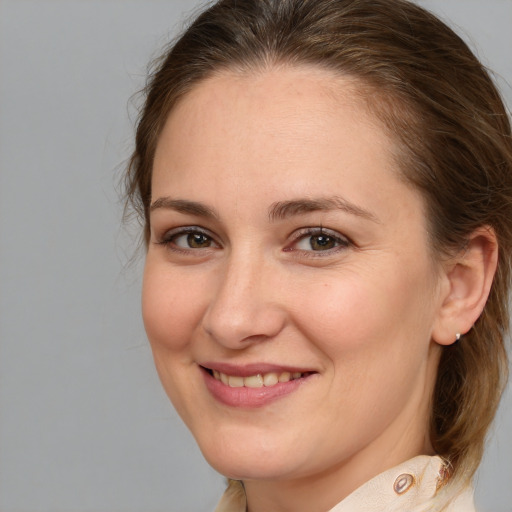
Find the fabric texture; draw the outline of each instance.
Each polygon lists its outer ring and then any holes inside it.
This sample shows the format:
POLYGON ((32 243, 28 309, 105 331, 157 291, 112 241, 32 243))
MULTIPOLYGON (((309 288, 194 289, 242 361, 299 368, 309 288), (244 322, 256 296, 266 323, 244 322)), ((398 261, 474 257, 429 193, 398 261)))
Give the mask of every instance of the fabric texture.
MULTIPOLYGON (((472 489, 468 487, 462 488, 446 482, 446 473, 445 466, 441 458, 437 456, 418 456, 377 476, 357 489, 334 507, 329 512, 435 512, 439 511, 452 512, 475 512, 472 489)), ((243 485, 237 481, 232 480, 214 512, 246 512, 247 508, 243 485)))

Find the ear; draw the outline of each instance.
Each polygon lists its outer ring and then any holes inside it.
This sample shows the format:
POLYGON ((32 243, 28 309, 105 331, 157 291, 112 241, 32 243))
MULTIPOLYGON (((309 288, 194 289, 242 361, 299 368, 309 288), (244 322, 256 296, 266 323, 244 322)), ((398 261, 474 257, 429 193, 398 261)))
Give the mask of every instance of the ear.
POLYGON ((457 255, 446 263, 442 271, 445 286, 441 286, 440 308, 433 328, 432 337, 434 341, 441 345, 449 345, 455 342, 458 334, 465 334, 470 330, 482 312, 488 297, 497 265, 498 257, 498 247, 496 235, 493 229, 489 227, 482 227, 472 233, 465 248, 457 255))

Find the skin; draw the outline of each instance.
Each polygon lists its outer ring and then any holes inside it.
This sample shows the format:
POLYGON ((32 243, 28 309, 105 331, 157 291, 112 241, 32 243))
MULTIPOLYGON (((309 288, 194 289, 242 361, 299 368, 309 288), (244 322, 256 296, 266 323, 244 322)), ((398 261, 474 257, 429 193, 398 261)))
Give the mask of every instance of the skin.
POLYGON ((456 310, 445 311, 453 292, 452 274, 464 281, 464 266, 452 264, 446 272, 436 264, 429 246, 422 197, 397 176, 397 166, 390 155, 393 142, 355 94, 355 82, 313 67, 289 67, 242 74, 224 72, 199 83, 172 111, 161 134, 154 161, 152 189, 151 234, 144 273, 143 317, 159 376, 176 409, 190 429, 209 463, 225 476, 244 480, 250 511, 326 511, 373 476, 416 455, 433 453, 428 438, 429 407, 441 345, 453 342, 458 326, 453 321, 456 310), (240 365, 265 363, 306 368, 316 373, 291 393, 256 409, 223 405, 207 390, 200 365, 213 361, 240 365), (312 199, 324 201, 335 196, 342 209, 317 201, 317 209, 289 208, 272 217, 277 203, 312 199), (191 238, 180 229, 205 232, 199 246, 189 247, 191 238), (194 201, 195 209, 183 205, 169 200, 194 201), (319 250, 319 241, 326 242, 327 250, 319 250))

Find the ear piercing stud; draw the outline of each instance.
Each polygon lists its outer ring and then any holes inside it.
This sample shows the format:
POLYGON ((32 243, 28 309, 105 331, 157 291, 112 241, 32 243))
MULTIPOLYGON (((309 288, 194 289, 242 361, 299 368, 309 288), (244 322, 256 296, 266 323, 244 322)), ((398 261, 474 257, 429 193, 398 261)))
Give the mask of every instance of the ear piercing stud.
POLYGON ((457 342, 461 339, 461 335, 460 333, 456 333, 456 342, 457 342))

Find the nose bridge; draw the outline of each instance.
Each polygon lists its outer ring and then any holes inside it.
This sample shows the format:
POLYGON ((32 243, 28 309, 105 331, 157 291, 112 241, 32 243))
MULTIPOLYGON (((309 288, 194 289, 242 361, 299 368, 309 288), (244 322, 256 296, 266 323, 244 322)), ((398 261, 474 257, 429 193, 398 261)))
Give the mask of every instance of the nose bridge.
POLYGON ((230 348, 241 348, 250 342, 265 340, 274 337, 282 328, 284 324, 284 311, 272 283, 275 277, 274 266, 266 259, 264 253, 248 248, 244 250, 233 251, 226 258, 224 265, 217 278, 217 286, 214 294, 206 311, 203 322, 205 331, 218 342, 230 348))

